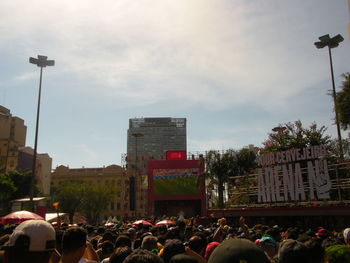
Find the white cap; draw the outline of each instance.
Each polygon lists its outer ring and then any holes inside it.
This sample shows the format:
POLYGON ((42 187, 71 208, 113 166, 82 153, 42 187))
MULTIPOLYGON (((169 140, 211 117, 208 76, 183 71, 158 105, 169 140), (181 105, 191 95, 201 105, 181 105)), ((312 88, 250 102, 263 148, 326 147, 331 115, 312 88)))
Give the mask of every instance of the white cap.
POLYGON ((346 228, 343 232, 344 239, 346 242, 347 244, 350 240, 350 228, 346 228))
POLYGON ((31 252, 38 251, 44 251, 48 250, 55 249, 55 245, 56 235, 55 231, 51 224, 43 220, 28 220, 23 222, 15 228, 9 240, 9 247, 18 248, 18 249, 22 248, 27 251, 31 252))

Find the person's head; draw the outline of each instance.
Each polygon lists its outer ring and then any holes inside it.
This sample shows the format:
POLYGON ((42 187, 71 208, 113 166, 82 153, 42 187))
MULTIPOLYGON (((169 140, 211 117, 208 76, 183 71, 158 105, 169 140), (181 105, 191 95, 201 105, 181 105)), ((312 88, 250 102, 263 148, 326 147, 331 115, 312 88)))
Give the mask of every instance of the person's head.
POLYGON ((195 235, 190 238, 188 242, 188 246, 194 251, 199 254, 203 254, 203 252, 205 248, 206 244, 204 240, 199 236, 195 235))
POLYGON ((56 243, 56 234, 54 229, 51 224, 45 221, 41 220, 29 220, 23 222, 15 228, 8 241, 8 245, 4 247, 5 252, 4 255, 4 262, 11 263, 25 262, 28 263, 45 263, 49 262, 51 255, 55 249, 56 243))
POLYGON ((155 249, 157 249, 157 238, 153 236, 149 235, 147 236, 145 236, 142 241, 141 248, 144 249, 151 251, 155 249))
POLYGON ((120 247, 116 248, 112 254, 109 259, 109 263, 122 263, 126 257, 130 255, 132 252, 131 248, 127 246, 123 246, 125 247, 120 247))
POLYGON ((220 243, 219 242, 215 242, 215 241, 210 243, 206 246, 205 257, 205 258, 207 262, 210 256, 214 250, 220 243))
POLYGON ((282 238, 281 235, 279 228, 276 226, 277 227, 270 228, 264 232, 266 233, 264 234, 271 236, 275 241, 280 242, 282 238))
POLYGON ((112 232, 108 231, 104 233, 101 239, 102 242, 109 241, 113 243, 115 243, 116 237, 112 232))
POLYGON ((318 229, 318 230, 315 235, 318 236, 316 237, 323 240, 326 239, 328 236, 329 238, 329 231, 325 230, 327 229, 322 228, 318 229))
POLYGON ((294 227, 290 227, 292 228, 288 228, 286 232, 286 238, 288 239, 292 239, 297 240, 299 235, 299 233, 298 228, 294 227))
POLYGON ((113 243, 109 241, 104 241, 101 246, 102 256, 104 258, 100 258, 102 261, 102 259, 110 257, 111 253, 112 254, 114 250, 114 243, 113 243))
POLYGON ((116 249, 118 247, 122 247, 127 246, 131 248, 132 244, 130 237, 126 235, 120 235, 116 240, 115 245, 116 249))
POLYGON ((346 228, 345 230, 344 228, 343 235, 343 236, 345 244, 350 245, 350 228, 346 228))
POLYGON ((182 242, 178 239, 170 239, 166 241, 163 250, 163 259, 165 263, 168 263, 171 258, 172 257, 177 254, 180 254, 185 252, 185 247, 182 242))
POLYGON ((198 261, 194 258, 186 254, 178 254, 174 256, 170 259, 169 263, 198 263, 198 261))
POLYGON ((308 261, 308 252, 306 246, 302 243, 296 240, 288 239, 280 243, 279 252, 279 263, 296 263, 294 262, 301 263, 307 263, 308 261))
POLYGON ((86 243, 87 235, 84 229, 80 227, 72 227, 68 229, 63 233, 62 242, 62 254, 64 255, 68 255, 75 258, 80 259, 84 253, 86 248, 86 243))
POLYGON ((327 247, 325 251, 327 260, 328 263, 350 263, 350 247, 345 245, 337 245, 333 246, 327 247))
POLYGON ((127 231, 127 232, 129 235, 131 240, 136 240, 137 236, 137 233, 135 228, 129 228, 127 231))
POLYGON ((246 239, 227 239, 217 246, 208 259, 208 263, 238 263, 242 262, 249 263, 268 263, 269 261, 263 250, 256 245, 252 242, 246 239))
POLYGON ((267 254, 270 258, 272 258, 276 255, 278 251, 276 242, 273 238, 268 236, 265 236, 260 239, 256 240, 255 243, 263 249, 267 254))
POLYGON ((323 263, 324 261, 325 254, 325 250, 324 248, 318 240, 314 239, 311 239, 305 242, 304 243, 307 248, 308 252, 308 255, 310 259, 310 262, 319 263, 323 263))
POLYGON ((129 256, 127 256, 123 262, 124 263, 162 263, 162 262, 161 258, 157 255, 147 250, 141 249, 136 249, 138 250, 134 250, 129 256))

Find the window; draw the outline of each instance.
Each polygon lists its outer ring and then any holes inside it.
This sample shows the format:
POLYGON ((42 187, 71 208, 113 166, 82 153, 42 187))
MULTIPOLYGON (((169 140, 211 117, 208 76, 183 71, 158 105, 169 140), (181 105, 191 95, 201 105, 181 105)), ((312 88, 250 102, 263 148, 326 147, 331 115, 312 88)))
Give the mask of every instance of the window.
POLYGON ((111 210, 114 210, 114 202, 111 202, 110 207, 111 210))

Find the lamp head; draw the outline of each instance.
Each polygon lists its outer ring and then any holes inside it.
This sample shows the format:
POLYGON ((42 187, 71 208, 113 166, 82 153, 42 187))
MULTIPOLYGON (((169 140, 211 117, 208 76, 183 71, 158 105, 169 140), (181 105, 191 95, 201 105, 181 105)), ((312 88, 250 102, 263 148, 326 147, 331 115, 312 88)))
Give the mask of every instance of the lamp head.
POLYGON ((316 47, 320 49, 321 48, 325 48, 323 47, 327 46, 330 48, 334 48, 338 46, 340 42, 341 42, 345 39, 339 34, 337 35, 332 38, 331 39, 328 33, 327 35, 326 35, 319 37, 319 39, 320 41, 314 43, 316 47))
POLYGON ((29 58, 29 62, 38 66, 39 67, 54 66, 55 62, 54 60, 47 60, 47 56, 38 55, 38 58, 37 59, 32 57, 29 58))

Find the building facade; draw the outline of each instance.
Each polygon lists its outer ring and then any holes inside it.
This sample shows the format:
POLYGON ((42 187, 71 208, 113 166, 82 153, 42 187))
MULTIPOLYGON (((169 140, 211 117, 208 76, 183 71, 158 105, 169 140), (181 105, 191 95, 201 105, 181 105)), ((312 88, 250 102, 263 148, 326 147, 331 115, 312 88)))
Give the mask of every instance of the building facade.
POLYGON ((137 156, 141 159, 150 158, 156 160, 165 159, 166 153, 168 151, 186 151, 187 147, 186 138, 186 118, 135 118, 129 120, 129 125, 127 141, 127 154, 129 162, 133 162, 137 156))
MULTIPOLYGON (((50 194, 51 177, 52 163, 52 158, 46 153, 41 154, 37 153, 36 170, 36 185, 42 196, 49 196, 50 194)), ((34 152, 33 148, 26 146, 28 147, 18 147, 18 162, 17 169, 21 171, 31 171, 32 169, 34 152)))
POLYGON ((106 219, 110 217, 110 216, 120 218, 126 217, 130 216, 128 195, 129 189, 129 181, 126 175, 126 170, 120 166, 114 165, 109 166, 100 168, 70 168, 66 166, 61 165, 56 168, 52 173, 51 182, 52 187, 58 186, 62 181, 72 180, 76 180, 83 181, 88 183, 95 184, 112 185, 115 189, 115 196, 113 201, 109 204, 108 209, 102 214, 100 216, 101 219, 106 219))
MULTIPOLYGON (((22 171, 32 171, 33 157, 34 150, 30 147, 25 146, 26 142, 26 136, 27 128, 24 124, 24 120, 11 114, 10 110, 0 105, 0 172, 6 173, 17 170, 22 171)), ((36 185, 42 195, 47 196, 50 194, 50 183, 52 164, 52 158, 46 153, 42 154, 37 154, 36 171, 36 185)))
POLYGON ((186 130, 186 118, 179 118, 161 117, 159 118, 135 118, 129 120, 129 128, 127 134, 127 155, 126 160, 128 171, 128 175, 130 179, 129 191, 130 203, 129 207, 135 217, 146 216, 148 204, 147 197, 148 186, 147 167, 148 161, 153 160, 165 160, 167 151, 187 151, 186 130))
POLYGON ((18 148, 24 146, 26 139, 26 132, 27 128, 24 124, 24 120, 14 116, 10 112, 10 110, 0 105, 0 172, 8 172, 13 171, 17 168, 18 164, 18 148))

